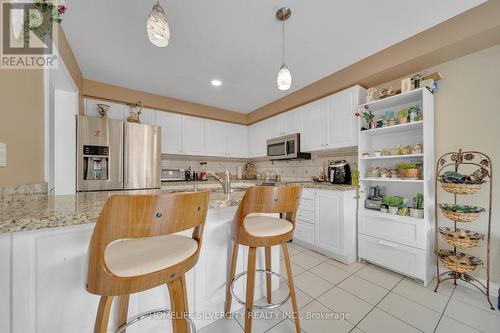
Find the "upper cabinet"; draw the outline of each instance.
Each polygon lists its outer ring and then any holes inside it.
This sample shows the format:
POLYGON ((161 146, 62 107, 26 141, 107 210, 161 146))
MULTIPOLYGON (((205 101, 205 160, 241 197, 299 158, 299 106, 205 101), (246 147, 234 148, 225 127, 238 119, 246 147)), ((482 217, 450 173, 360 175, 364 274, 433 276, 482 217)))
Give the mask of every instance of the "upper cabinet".
MULTIPOLYGON (((140 115, 140 120, 142 124, 155 125, 156 125, 156 114, 160 112, 152 109, 144 108, 143 108, 140 115)), ((127 116, 128 118, 128 113, 127 116)))
POLYGON ((182 116, 182 153, 190 155, 203 155, 205 151, 205 119, 196 117, 188 116, 182 116))
POLYGON ((299 133, 303 132, 302 131, 301 112, 300 114, 301 108, 297 108, 295 109, 287 112, 283 114, 284 116, 284 135, 299 133))
POLYGON ((224 122, 217 121, 211 120, 205 120, 205 151, 206 155, 211 156, 223 156, 227 155, 227 146, 226 135, 228 124, 224 122))
POLYGON ((365 98, 364 90, 358 86, 357 86, 327 97, 329 104, 326 120, 326 141, 325 143, 329 149, 353 146, 357 146, 357 141, 358 133, 357 129, 358 119, 355 115, 358 105, 362 102, 360 97, 365 98))
POLYGON ((161 152, 164 154, 180 154, 182 151, 182 115, 173 113, 158 111, 156 114, 156 124, 161 127, 161 152))
POLYGON ((305 152, 324 150, 353 146, 357 145, 357 118, 355 115, 358 105, 364 100, 365 94, 365 90, 359 86, 355 86, 306 105, 301 108, 302 129, 301 136, 301 150, 305 152))
POLYGON ((211 120, 205 120, 205 155, 210 156, 222 156, 244 158, 248 157, 248 131, 247 126, 211 120))
POLYGON ((243 158, 247 158, 249 149, 248 132, 248 126, 241 125, 235 124, 227 124, 226 141, 228 145, 227 150, 228 156, 233 157, 243 158))
POLYGON ((105 101, 86 98, 85 101, 85 116, 92 117, 99 117, 98 104, 105 104, 109 106, 107 114, 107 118, 112 119, 119 120, 123 121, 128 115, 128 111, 126 116, 125 114, 129 107, 123 104, 116 103, 105 101))
POLYGON ((301 107, 300 111, 302 124, 302 130, 300 138, 301 151, 306 152, 325 149, 325 112, 327 108, 327 104, 325 100, 321 99, 308 104, 301 107))

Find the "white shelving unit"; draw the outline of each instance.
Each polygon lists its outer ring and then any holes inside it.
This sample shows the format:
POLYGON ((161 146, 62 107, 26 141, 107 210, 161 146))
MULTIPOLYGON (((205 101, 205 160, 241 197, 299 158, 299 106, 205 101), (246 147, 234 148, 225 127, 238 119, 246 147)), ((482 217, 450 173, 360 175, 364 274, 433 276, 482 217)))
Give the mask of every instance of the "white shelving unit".
POLYGON ((434 276, 434 199, 434 97, 425 87, 383 99, 360 105, 359 112, 363 112, 366 104, 375 117, 383 115, 387 111, 394 111, 395 116, 402 109, 414 106, 418 106, 423 114, 423 120, 392 126, 361 131, 361 127, 367 127, 360 117, 359 126, 358 148, 359 154, 358 162, 360 174, 360 199, 358 215, 358 248, 359 258, 398 272, 404 275, 421 280, 427 285, 434 276), (413 197, 418 193, 424 193, 424 218, 420 219, 406 216, 393 215, 365 208, 365 200, 369 195, 371 186, 379 186, 383 195, 396 195, 407 198, 411 204, 413 197), (401 162, 419 161, 423 163, 423 176, 422 180, 391 178, 379 178, 367 177, 367 172, 370 167, 382 167, 391 168, 401 162), (416 144, 423 144, 423 154, 416 154, 383 156, 373 157, 374 150, 388 149, 416 144), (370 153, 369 157, 362 157, 362 153, 370 153))

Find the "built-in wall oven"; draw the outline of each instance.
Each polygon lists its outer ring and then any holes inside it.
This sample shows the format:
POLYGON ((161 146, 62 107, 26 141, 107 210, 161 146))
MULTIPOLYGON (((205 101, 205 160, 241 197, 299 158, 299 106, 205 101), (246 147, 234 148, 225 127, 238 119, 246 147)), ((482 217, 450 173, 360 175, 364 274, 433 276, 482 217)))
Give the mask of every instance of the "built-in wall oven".
POLYGON ((292 134, 267 140, 267 155, 270 160, 276 160, 299 159, 311 159, 311 153, 302 153, 300 150, 300 133, 292 134))

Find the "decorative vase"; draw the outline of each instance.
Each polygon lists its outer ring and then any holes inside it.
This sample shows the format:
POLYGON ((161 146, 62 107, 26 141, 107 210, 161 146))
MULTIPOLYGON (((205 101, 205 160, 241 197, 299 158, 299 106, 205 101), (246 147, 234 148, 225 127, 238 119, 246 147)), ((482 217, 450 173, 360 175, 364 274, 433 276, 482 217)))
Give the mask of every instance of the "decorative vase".
POLYGON ((400 207, 389 207, 388 210, 389 214, 396 215, 397 215, 399 208, 400 207))
POLYGON ((423 218, 424 216, 424 210, 422 209, 410 208, 410 216, 416 218, 423 218))
POLYGON ((97 104, 98 110, 99 118, 107 118, 107 114, 110 107, 109 105, 103 104, 97 104))

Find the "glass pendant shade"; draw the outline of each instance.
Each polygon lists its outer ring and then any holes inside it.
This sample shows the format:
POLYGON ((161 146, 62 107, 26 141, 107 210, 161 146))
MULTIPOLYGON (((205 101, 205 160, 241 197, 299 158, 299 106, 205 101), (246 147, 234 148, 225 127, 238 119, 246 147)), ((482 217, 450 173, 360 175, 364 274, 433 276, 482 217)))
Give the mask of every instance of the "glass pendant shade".
POLYGON ((279 90, 288 90, 291 86, 292 79, 291 74, 289 70, 285 64, 283 64, 280 68, 277 78, 277 85, 279 90))
POLYGON ((147 32, 150 42, 154 45, 158 47, 165 47, 169 44, 170 36, 170 31, 169 27, 164 10, 158 2, 153 8, 147 21, 147 32))

